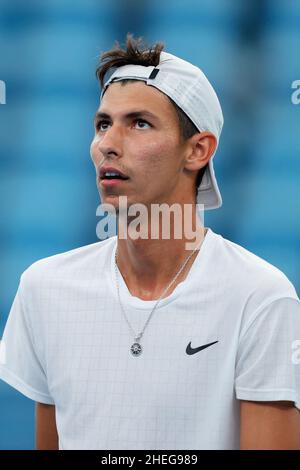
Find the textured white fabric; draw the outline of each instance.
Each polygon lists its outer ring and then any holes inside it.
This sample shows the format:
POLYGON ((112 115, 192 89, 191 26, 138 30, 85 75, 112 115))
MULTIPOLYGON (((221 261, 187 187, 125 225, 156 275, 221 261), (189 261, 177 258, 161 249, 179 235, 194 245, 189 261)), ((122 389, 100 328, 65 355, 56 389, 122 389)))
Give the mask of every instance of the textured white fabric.
MULTIPOLYGON (((264 401, 291 400, 300 408, 300 367, 292 359, 294 341, 300 339, 300 303, 293 286, 283 273, 257 256, 208 229, 204 242, 184 282, 180 283, 172 293, 161 301, 146 329, 142 342, 144 350, 141 356, 135 358, 129 351, 133 338, 119 308, 115 283, 113 259, 116 246, 116 237, 38 261, 23 273, 18 291, 5 330, 6 364, 0 365, 0 377, 31 399, 44 403, 55 404, 60 449, 235 449, 239 447, 239 399, 264 401), (216 341, 216 343, 192 355, 185 353, 188 343, 194 348, 216 341)), ((155 301, 144 301, 131 295, 120 275, 120 294, 130 320, 136 331, 141 330, 155 301)))

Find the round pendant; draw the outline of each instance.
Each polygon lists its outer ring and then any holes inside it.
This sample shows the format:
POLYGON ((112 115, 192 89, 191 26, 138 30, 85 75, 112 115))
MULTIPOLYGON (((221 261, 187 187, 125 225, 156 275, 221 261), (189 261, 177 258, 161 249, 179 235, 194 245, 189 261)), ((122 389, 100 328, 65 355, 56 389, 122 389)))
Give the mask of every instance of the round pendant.
POLYGON ((142 352, 142 347, 139 343, 135 342, 136 343, 133 343, 130 349, 132 354, 132 355, 137 356, 139 356, 142 352))

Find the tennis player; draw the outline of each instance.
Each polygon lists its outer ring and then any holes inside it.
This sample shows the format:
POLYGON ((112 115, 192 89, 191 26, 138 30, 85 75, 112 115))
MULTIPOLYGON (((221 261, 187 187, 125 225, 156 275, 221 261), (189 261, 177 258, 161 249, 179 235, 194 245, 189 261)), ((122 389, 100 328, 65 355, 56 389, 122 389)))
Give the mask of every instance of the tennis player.
POLYGON ((103 55, 97 73, 102 89, 101 101, 95 117, 95 135, 90 149, 102 203, 114 209, 119 220, 121 196, 127 201, 125 234, 130 235, 129 227, 134 220, 129 210, 139 203, 147 212, 141 225, 146 229, 143 237, 116 235, 96 243, 43 259, 30 266, 23 274, 4 332, 5 360, 0 367, 0 378, 36 402, 36 442, 39 449, 300 449, 300 303, 294 287, 284 274, 274 266, 201 224, 200 205, 206 210, 220 208, 222 201, 213 166, 213 159, 218 145, 223 123, 221 106, 212 86, 199 68, 163 50, 161 42, 148 47, 128 34, 125 49, 117 45, 103 55), (172 218, 170 238, 164 238, 160 225, 154 237, 149 227, 157 229, 151 207, 161 204, 180 209, 197 235, 197 243, 187 249, 190 238, 185 230, 180 237, 175 236, 176 224, 172 218))

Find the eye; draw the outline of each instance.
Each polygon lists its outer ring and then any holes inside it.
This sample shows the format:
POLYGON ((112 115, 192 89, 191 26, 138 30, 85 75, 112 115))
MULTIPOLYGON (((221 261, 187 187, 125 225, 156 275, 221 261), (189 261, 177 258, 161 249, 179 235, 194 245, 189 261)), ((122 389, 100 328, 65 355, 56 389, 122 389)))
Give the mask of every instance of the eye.
MULTIPOLYGON (((141 119, 136 119, 135 121, 136 125, 137 123, 140 124, 142 123, 143 125, 146 124, 149 128, 152 127, 150 123, 145 120, 141 119)), ((146 129, 147 127, 142 126, 141 128, 140 126, 137 128, 142 129, 146 129)))
MULTIPOLYGON (((106 131, 111 124, 110 121, 106 120, 100 120, 96 122, 95 126, 97 131, 102 132, 106 131)), ((137 129, 146 129, 152 127, 152 125, 147 121, 143 119, 135 119, 134 122, 135 126, 138 125, 137 129)))
POLYGON ((96 126, 95 126, 98 131, 103 131, 107 130, 107 127, 106 126, 110 124, 110 122, 106 120, 100 120, 96 122, 96 126))

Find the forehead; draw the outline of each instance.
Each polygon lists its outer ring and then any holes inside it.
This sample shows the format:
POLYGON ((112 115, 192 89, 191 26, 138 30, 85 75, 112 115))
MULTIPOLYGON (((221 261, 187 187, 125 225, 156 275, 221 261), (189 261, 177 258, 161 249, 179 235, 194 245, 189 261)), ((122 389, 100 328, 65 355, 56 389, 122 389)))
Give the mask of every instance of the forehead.
POLYGON ((110 84, 105 93, 100 104, 99 110, 108 114, 112 115, 128 111, 133 108, 135 109, 139 108, 146 109, 150 112, 157 115, 158 118, 166 117, 175 121, 177 120, 177 115, 175 109, 170 100, 166 95, 154 87, 146 85, 144 81, 137 80, 134 82, 125 83, 117 82, 110 84))

